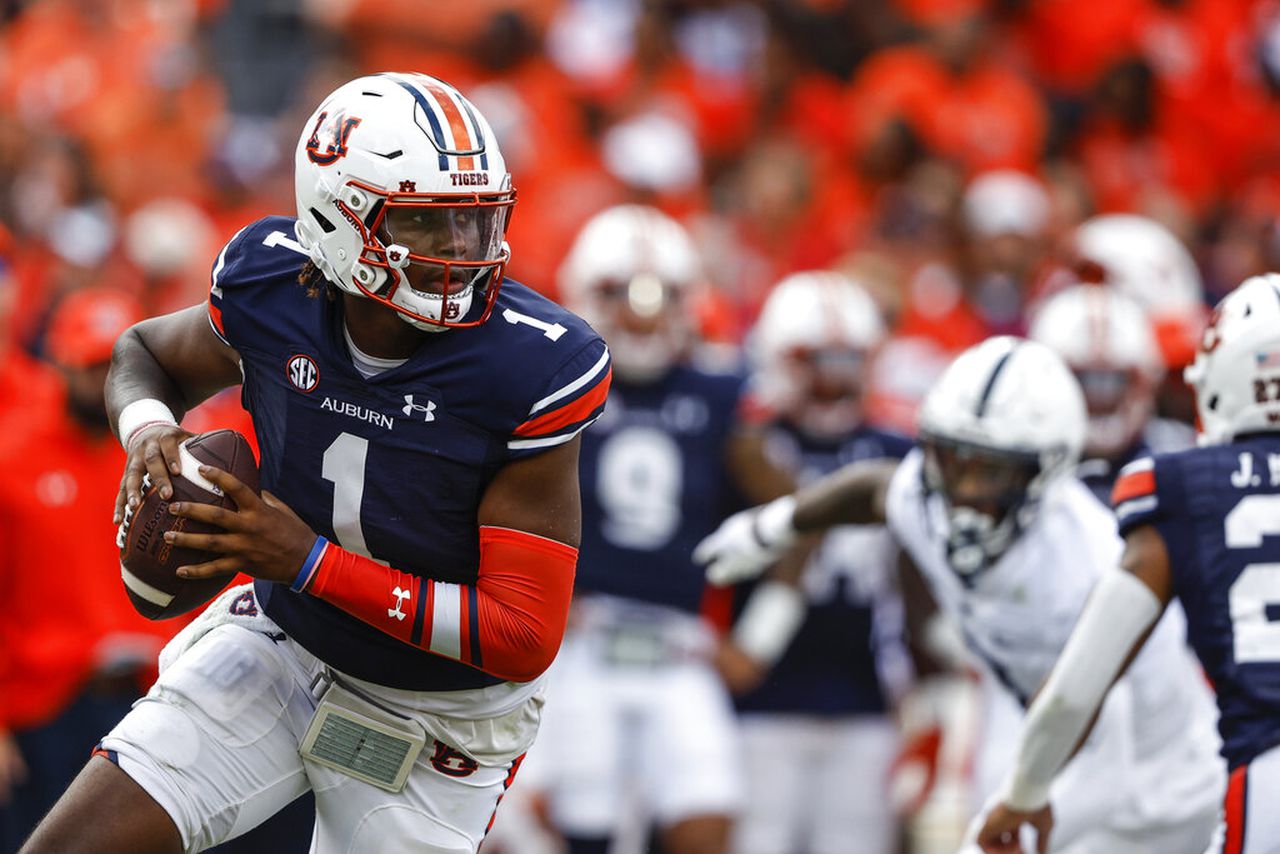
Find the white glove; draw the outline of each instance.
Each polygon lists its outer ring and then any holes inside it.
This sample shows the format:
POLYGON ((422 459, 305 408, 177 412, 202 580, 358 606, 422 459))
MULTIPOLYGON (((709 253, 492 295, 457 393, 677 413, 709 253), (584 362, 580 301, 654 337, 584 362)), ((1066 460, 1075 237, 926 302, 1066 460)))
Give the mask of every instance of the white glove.
POLYGON ((736 513, 725 520, 718 529, 699 542, 693 553, 694 562, 707 566, 707 579, 712 585, 725 586, 758 576, 779 559, 794 544, 797 534, 792 522, 796 502, 793 496, 787 495, 765 505, 736 513))

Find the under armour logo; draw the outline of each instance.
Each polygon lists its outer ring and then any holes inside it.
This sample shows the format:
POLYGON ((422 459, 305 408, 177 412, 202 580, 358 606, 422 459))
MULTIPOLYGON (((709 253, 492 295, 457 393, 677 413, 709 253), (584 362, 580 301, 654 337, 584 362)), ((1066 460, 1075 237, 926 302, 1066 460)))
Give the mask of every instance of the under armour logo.
POLYGON ((402 588, 398 586, 392 590, 392 595, 396 597, 396 604, 394 608, 388 609, 388 618, 393 617, 398 620, 403 621, 407 615, 400 609, 405 600, 411 597, 411 591, 402 588))
POLYGON ((400 181, 399 188, 399 192, 406 193, 411 193, 416 192, 416 182, 409 180, 400 181))
POLYGON ((412 416, 414 412, 422 412, 424 422, 429 422, 435 420, 434 411, 437 405, 432 401, 428 401, 425 406, 414 402, 414 397, 411 393, 403 396, 407 404, 401 409, 406 416, 412 416))

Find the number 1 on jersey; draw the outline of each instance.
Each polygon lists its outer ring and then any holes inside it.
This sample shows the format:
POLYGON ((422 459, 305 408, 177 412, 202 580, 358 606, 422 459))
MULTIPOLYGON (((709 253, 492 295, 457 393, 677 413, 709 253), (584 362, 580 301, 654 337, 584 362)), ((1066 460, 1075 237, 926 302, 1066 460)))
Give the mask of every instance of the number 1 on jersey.
POLYGON ((360 515, 365 481, 365 468, 369 443, 367 439, 344 432, 339 435, 324 452, 322 460, 322 477, 334 484, 332 526, 339 545, 348 550, 366 556, 370 556, 361 525, 360 515))
POLYGON ((513 324, 525 324, 541 330, 544 336, 552 341, 556 341, 569 330, 559 323, 549 323, 513 310, 508 308, 503 310, 502 316, 506 322, 513 324))

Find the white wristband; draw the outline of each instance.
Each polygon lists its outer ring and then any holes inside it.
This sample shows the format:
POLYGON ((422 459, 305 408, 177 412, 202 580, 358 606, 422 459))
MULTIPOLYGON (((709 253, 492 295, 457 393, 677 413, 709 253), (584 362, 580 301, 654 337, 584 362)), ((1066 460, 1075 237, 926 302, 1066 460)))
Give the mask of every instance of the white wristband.
POLYGON ((144 398, 129 403, 122 409, 117 422, 117 434, 123 447, 128 451, 135 435, 144 428, 158 424, 168 424, 177 425, 178 421, 167 405, 158 399, 144 398))
POLYGON ((766 665, 772 665, 782 656, 806 616, 807 604, 801 591, 790 585, 777 581, 765 581, 754 590, 733 631, 733 639, 736 645, 755 660, 766 665))

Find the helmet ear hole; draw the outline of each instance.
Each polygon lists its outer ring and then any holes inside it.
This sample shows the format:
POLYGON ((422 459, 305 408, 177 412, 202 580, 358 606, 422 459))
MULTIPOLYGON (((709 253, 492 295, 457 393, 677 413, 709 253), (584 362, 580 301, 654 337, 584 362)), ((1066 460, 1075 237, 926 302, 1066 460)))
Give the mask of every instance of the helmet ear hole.
POLYGON ((319 211, 313 207, 308 209, 311 216, 324 233, 329 234, 336 230, 336 226, 328 219, 322 215, 319 211))

